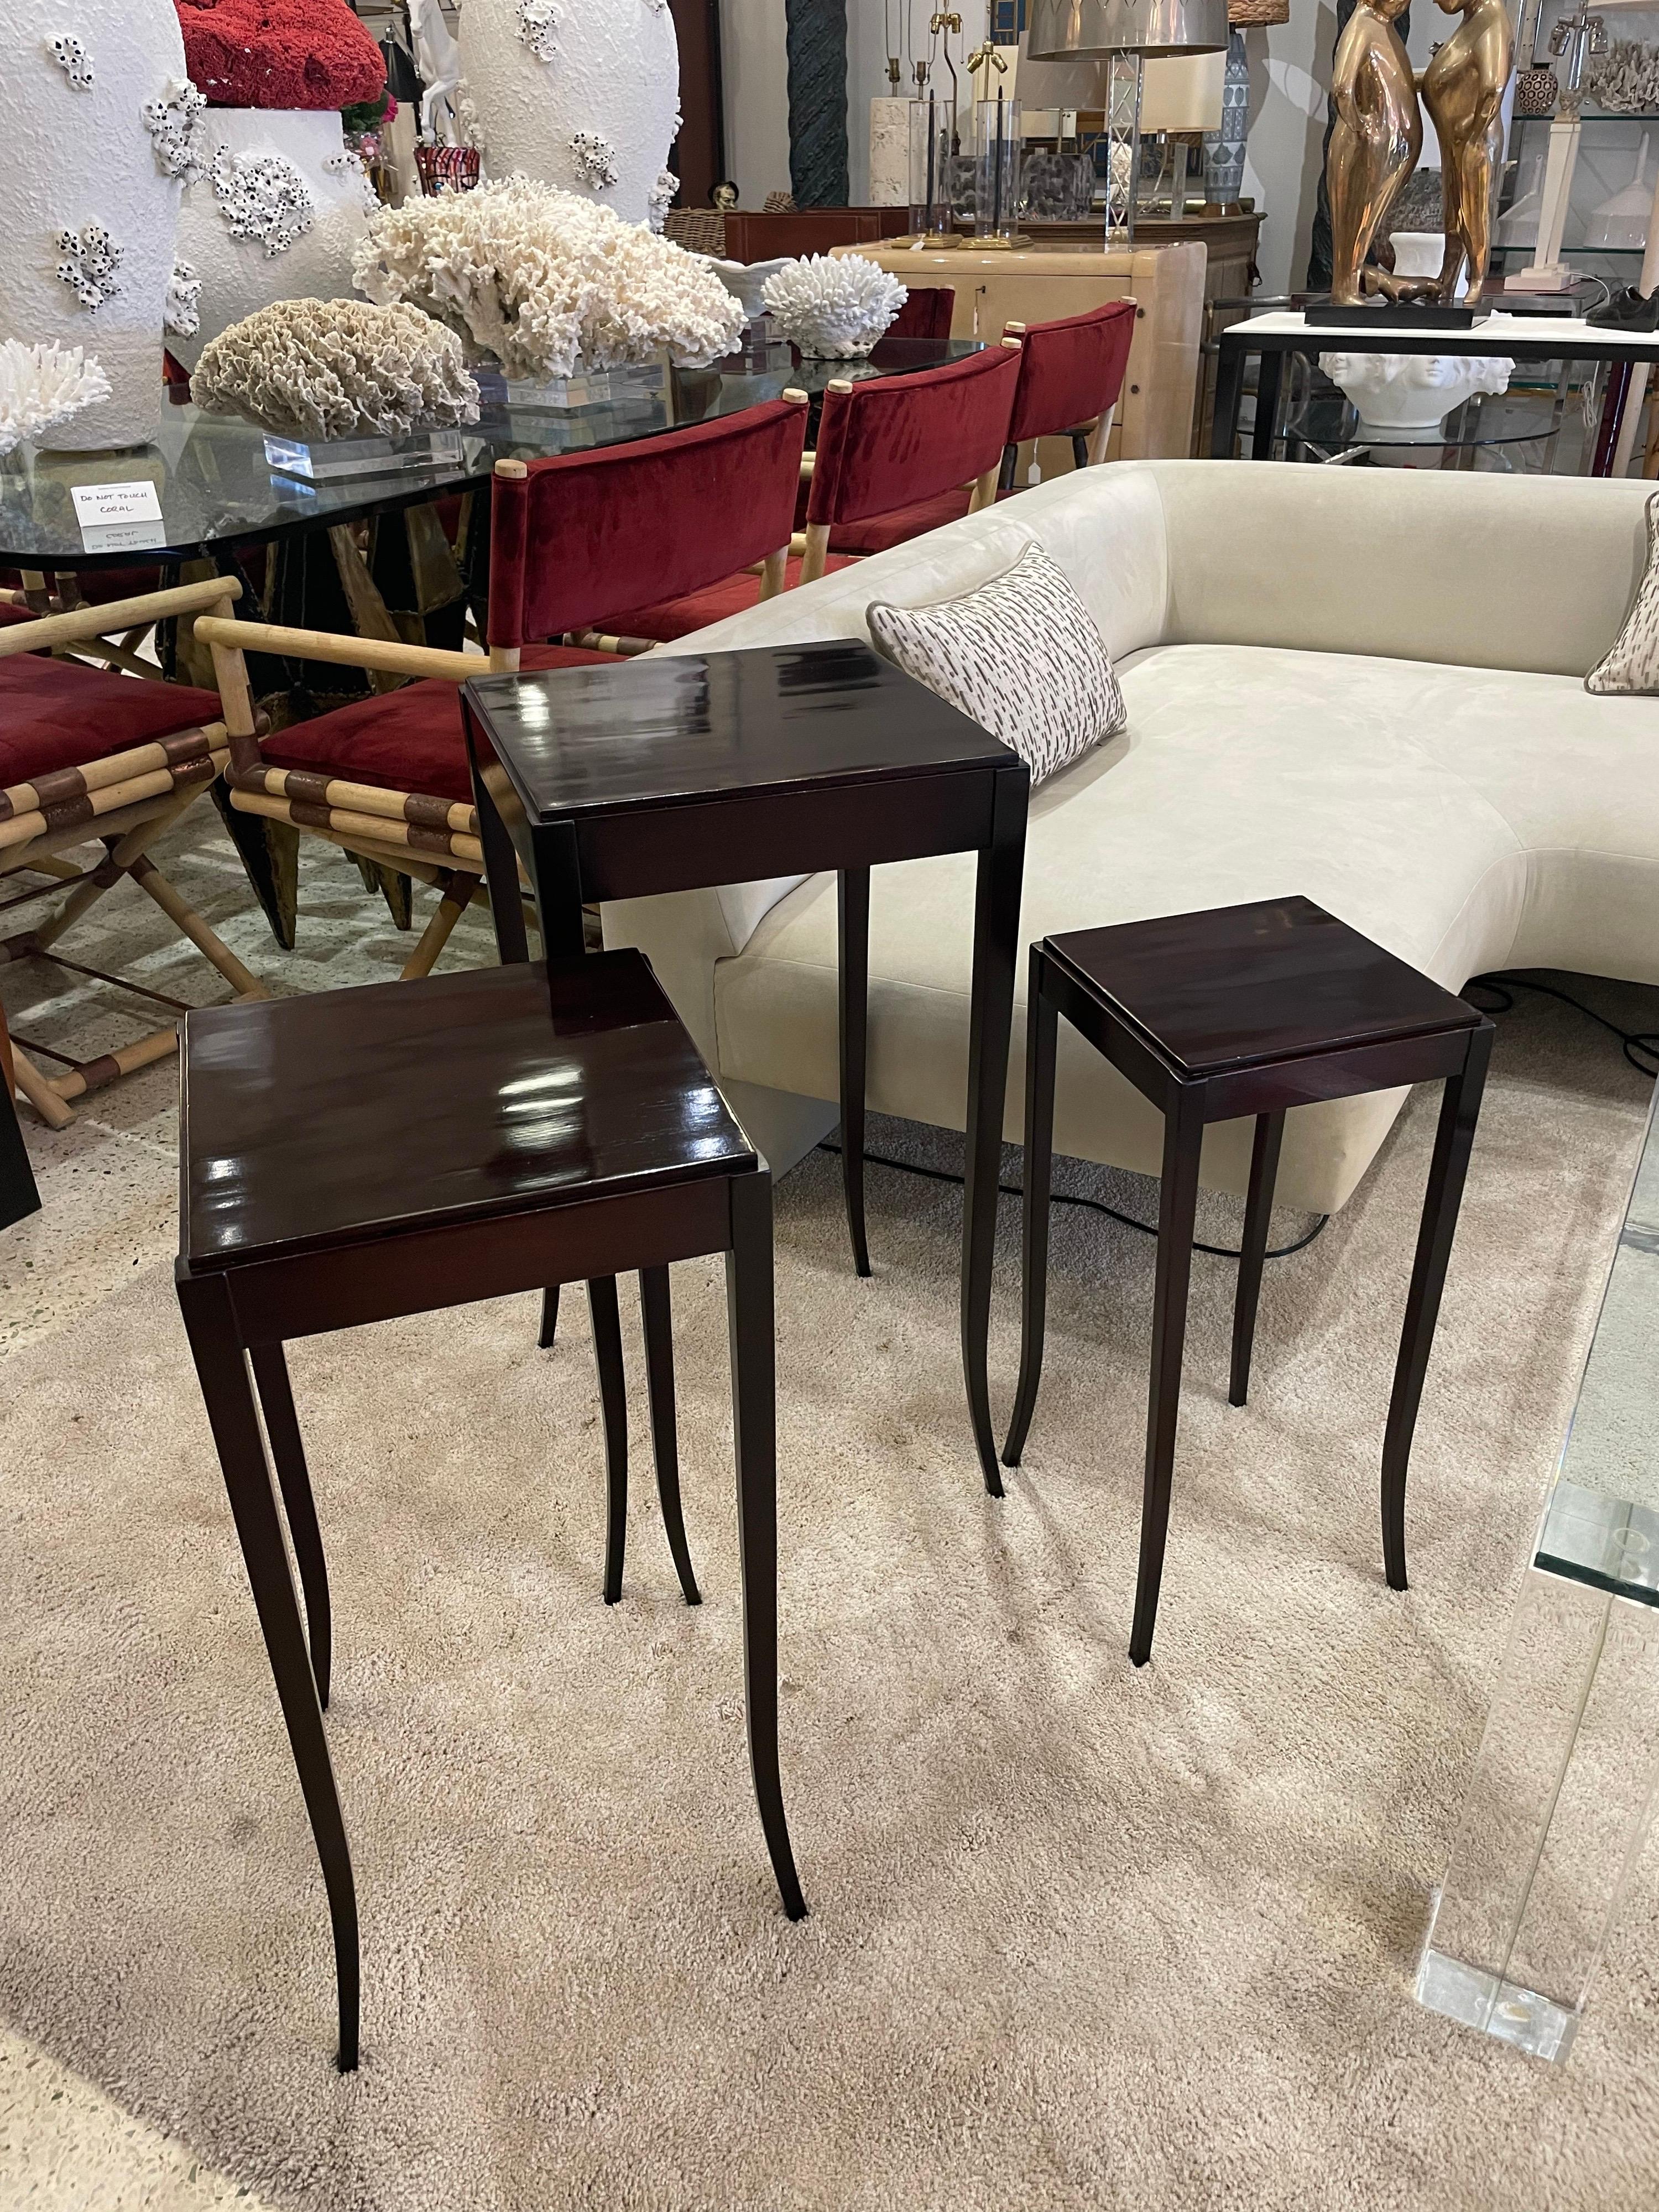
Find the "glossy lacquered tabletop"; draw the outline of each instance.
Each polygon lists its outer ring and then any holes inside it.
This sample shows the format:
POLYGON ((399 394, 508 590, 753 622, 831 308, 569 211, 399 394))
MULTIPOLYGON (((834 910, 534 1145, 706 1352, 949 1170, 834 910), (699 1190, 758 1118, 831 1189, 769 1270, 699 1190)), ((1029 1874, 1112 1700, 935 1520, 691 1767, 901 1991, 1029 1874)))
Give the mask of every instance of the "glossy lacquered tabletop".
POLYGON ((617 951, 360 988, 191 1012, 182 1037, 181 1255, 198 1272, 275 1255, 325 1249, 417 1224, 429 1228, 742 1171, 757 1164, 751 1148, 641 954, 617 951))
POLYGON ((475 680, 465 691, 532 823, 744 793, 751 796, 973 768, 1011 767, 1016 757, 978 726, 859 641, 840 640, 694 656, 642 655, 610 668, 590 666, 475 680))
POLYGON ((1047 950, 1074 980, 1122 1015, 1183 1074, 1195 1078, 1295 1057, 1479 1025, 1478 1012, 1304 896, 1292 896, 1065 934, 1046 940, 1047 950))
POLYGON ((672 369, 662 400, 599 404, 561 414, 516 403, 487 409, 477 425, 461 433, 461 459, 389 475, 313 483, 273 468, 266 458, 264 431, 241 418, 207 414, 193 405, 166 406, 155 442, 107 454, 41 453, 22 446, 0 463, 0 566, 64 568, 154 564, 158 559, 210 555, 216 545, 263 541, 457 493, 487 481, 498 459, 526 459, 632 441, 675 427, 729 415, 777 398, 789 386, 817 395, 833 377, 884 377, 937 367, 981 349, 978 340, 900 338, 882 341, 866 362, 804 361, 787 345, 772 345, 763 366, 747 366, 740 356, 702 370, 672 369), (156 489, 162 516, 146 545, 88 547, 71 498, 76 486, 150 482, 156 489))

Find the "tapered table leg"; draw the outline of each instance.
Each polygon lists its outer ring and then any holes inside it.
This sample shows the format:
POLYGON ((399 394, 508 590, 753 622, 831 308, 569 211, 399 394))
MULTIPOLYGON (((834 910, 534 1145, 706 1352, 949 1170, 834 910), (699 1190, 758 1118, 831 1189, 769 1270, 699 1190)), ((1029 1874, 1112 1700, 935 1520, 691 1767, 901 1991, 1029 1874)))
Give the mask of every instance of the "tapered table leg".
POLYGON ((327 1708, 331 1670, 331 1613, 325 1559, 305 1455, 282 1345, 269 1343, 252 1347, 250 1356, 300 1576, 313 1668, 321 1708, 327 1708))
POLYGON ((1052 1157, 1052 1141, 1058 1020, 1057 1009, 1042 993, 1043 965, 1041 946, 1032 945, 1030 955, 1026 1030, 1026 1071, 1022 1273, 1022 1337, 1021 1364, 1014 1410, 1002 1455, 1005 1466, 1018 1465, 1032 1413, 1041 1376, 1045 1326, 1052 1157))
POLYGON ((702 1601, 690 1554, 684 1522, 679 1486, 670 1276, 666 1266, 641 1270, 639 1279, 647 1375, 647 1391, 658 1492, 668 1543, 686 1603, 697 1606, 702 1601))
POLYGON ((837 883, 839 1040, 842 1168, 847 1218, 856 1273, 864 1278, 872 1274, 866 1231, 864 1181, 870 872, 866 867, 840 871, 837 883))
POLYGON ((607 1529, 603 1598, 607 1605, 617 1603, 622 1591, 628 1504, 628 1450, 626 1394, 616 1279, 609 1277, 591 1279, 587 1288, 600 1392, 607 1474, 607 1529))
POLYGON ((350 1861, 311 1660, 307 1652, 249 1378, 246 1357, 236 1331, 228 1287, 222 1280, 191 1275, 181 1265, 177 1281, 181 1310, 324 1875, 335 1948, 339 2022, 338 2064, 342 2071, 353 2071, 358 2063, 360 2001, 357 1911, 350 1861))
POLYGON ((1407 1589, 1404 1517, 1407 1465, 1494 1035, 1493 1024, 1486 1021, 1470 1033, 1464 1069, 1445 1083, 1385 1432, 1382 1480, 1382 1537, 1386 1580, 1390 1589, 1407 1589))
POLYGON ((777 1669, 775 1399, 771 1187, 768 1172, 732 1179, 732 1246, 726 1260, 727 1304, 733 1399, 740 1564, 743 1598, 746 1717, 752 1776, 763 1828, 786 1914, 799 1920, 806 1911, 793 1861, 781 1792, 778 1742, 777 1669))
POLYGON ((1285 1121, 1284 1110, 1256 1116, 1250 1174, 1234 1310, 1229 1399, 1231 1405, 1240 1407, 1246 1403, 1259 1297, 1285 1121))
POLYGON ((1272 460, 1278 427, 1279 405, 1286 355, 1282 351, 1268 349, 1259 356, 1255 419, 1252 434, 1251 454, 1254 460, 1272 460))
POLYGON ((555 1344, 560 1304, 560 1285, 553 1285, 544 1290, 537 1348, 544 1350, 551 1349, 555 1344))
POLYGON ((1144 1499, 1137 1590, 1129 1654, 1134 1665, 1144 1665, 1151 1656, 1168 1528, 1204 1115, 1202 1085, 1182 1086, 1166 1114, 1159 1215, 1144 1499))
POLYGON ((1234 459, 1243 392, 1245 356, 1242 345, 1230 343, 1224 331, 1219 342, 1211 436, 1212 458, 1234 459))
POLYGON ((997 1201, 1029 793, 1029 773, 1022 767, 997 774, 992 836, 979 855, 971 996, 961 1313, 962 1352, 970 1416, 986 1488, 993 1497, 1004 1494, 989 1404, 988 1357, 997 1201))

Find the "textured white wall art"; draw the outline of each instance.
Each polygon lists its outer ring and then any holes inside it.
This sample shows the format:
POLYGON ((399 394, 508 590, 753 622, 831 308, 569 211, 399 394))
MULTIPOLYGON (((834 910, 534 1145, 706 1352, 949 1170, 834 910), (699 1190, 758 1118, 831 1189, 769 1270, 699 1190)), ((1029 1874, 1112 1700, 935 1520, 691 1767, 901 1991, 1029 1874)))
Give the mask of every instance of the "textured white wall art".
POLYGON ((341 118, 332 111, 208 109, 199 125, 209 148, 209 170, 185 192, 178 233, 178 251, 200 279, 199 326, 194 340, 174 343, 172 349, 189 367, 210 337, 276 299, 344 297, 351 293, 352 257, 368 232, 368 190, 362 167, 345 148, 341 118), (303 196, 303 205, 289 204, 278 187, 285 179, 303 196))
POLYGON ((215 147, 206 123, 206 99, 188 78, 171 81, 158 97, 143 104, 143 118, 154 142, 156 161, 164 173, 189 184, 197 181, 210 167, 215 147))
POLYGON ((811 357, 849 358, 866 356, 893 320, 908 297, 908 289, 873 261, 857 254, 835 258, 824 255, 791 261, 765 280, 762 296, 776 330, 811 357))
POLYGON ((86 357, 82 348, 64 349, 53 344, 26 345, 13 338, 0 342, 0 458, 9 453, 24 440, 49 443, 53 434, 84 410, 110 397, 110 386, 96 359, 86 357))
POLYGON ((356 264, 357 287, 377 302, 410 301, 445 321, 467 338, 477 356, 490 356, 514 379, 569 376, 580 363, 592 371, 649 360, 663 346, 679 366, 704 366, 732 349, 743 329, 744 311, 705 260, 580 197, 516 177, 462 193, 411 200, 376 212, 356 264))
POLYGON ((413 307, 372 305, 359 301, 300 299, 274 303, 220 333, 204 349, 192 377, 192 397, 209 411, 240 414, 273 431, 313 438, 404 434, 416 427, 441 428, 478 420, 477 384, 464 364, 461 341, 454 332, 413 307))
POLYGON ((650 0, 466 0, 459 22, 461 64, 489 175, 500 179, 516 173, 601 200, 633 223, 650 220, 653 192, 678 129, 678 54, 672 15, 650 0), (602 142, 611 159, 594 164, 589 142, 602 142))
POLYGON ((181 259, 175 259, 167 292, 165 315, 165 329, 171 337, 187 339, 195 337, 199 332, 199 307, 202 283, 191 264, 181 259))
POLYGON ((110 389, 107 398, 83 408, 53 433, 53 443, 76 450, 100 450, 149 441, 161 424, 163 320, 181 185, 159 168, 143 107, 185 76, 184 48, 172 0, 0 0, 0 337, 94 351, 110 389), (100 270, 100 232, 120 249, 118 260, 100 270))

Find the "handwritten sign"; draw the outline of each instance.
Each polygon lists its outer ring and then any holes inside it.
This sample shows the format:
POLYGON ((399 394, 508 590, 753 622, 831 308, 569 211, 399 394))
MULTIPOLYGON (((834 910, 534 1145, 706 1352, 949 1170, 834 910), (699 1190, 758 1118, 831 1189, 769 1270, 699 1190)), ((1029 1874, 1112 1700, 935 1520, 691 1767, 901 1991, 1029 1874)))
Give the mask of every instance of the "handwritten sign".
POLYGON ((71 487, 71 494, 85 550, 102 553, 153 549, 167 544, 157 486, 151 479, 71 487))

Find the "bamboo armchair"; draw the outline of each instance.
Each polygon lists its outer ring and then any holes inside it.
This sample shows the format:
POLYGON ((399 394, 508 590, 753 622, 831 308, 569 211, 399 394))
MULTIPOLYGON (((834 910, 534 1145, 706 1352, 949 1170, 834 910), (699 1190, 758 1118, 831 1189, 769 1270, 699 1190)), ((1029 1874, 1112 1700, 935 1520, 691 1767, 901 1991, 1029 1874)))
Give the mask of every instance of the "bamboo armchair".
POLYGON ((0 913, 66 890, 62 905, 37 926, 0 939, 0 966, 39 957, 168 1008, 167 1026, 87 1062, 12 1033, 15 1085, 46 1123, 59 1128, 74 1118, 69 1102, 174 1051, 181 1002, 133 981, 69 958, 55 948, 66 933, 118 883, 134 883, 244 999, 265 996, 263 987, 155 865, 148 848, 204 794, 230 757, 227 731, 212 694, 98 670, 78 658, 96 652, 106 633, 141 636, 155 621, 232 606, 241 588, 234 580, 219 578, 0 626, 0 771, 14 778, 0 788, 0 888, 28 873, 46 880, 0 898, 0 913), (70 850, 98 838, 106 855, 90 868, 66 857, 70 850), (61 1060, 64 1073, 47 1077, 36 1059, 61 1060))

